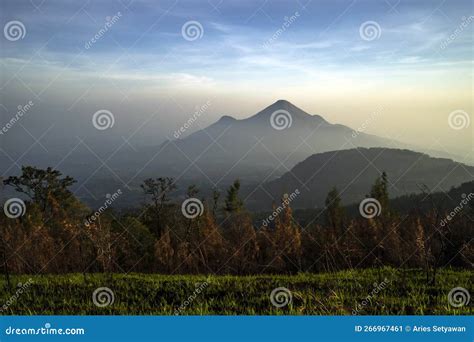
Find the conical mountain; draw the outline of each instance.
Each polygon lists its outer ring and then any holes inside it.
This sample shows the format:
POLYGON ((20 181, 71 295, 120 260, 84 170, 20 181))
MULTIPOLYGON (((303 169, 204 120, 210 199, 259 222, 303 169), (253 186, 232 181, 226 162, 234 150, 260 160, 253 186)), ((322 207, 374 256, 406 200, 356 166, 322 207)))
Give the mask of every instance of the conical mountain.
POLYGON ((320 116, 316 115, 311 115, 306 112, 300 108, 296 106, 290 102, 285 100, 279 100, 274 103, 259 112, 253 116, 241 121, 252 121, 254 122, 259 121, 270 120, 272 115, 272 114, 280 112, 289 112, 293 120, 310 120, 315 119, 324 120, 320 116))
POLYGON ((161 148, 159 155, 150 165, 150 169, 176 176, 176 172, 182 178, 202 178, 215 182, 232 179, 236 177, 254 180, 272 179, 291 169, 295 164, 316 153, 360 147, 394 147, 390 141, 379 137, 362 133, 354 134, 353 130, 346 126, 328 123, 322 116, 310 114, 286 100, 279 100, 250 117, 240 120, 225 115, 215 123, 184 138, 166 142, 161 148))

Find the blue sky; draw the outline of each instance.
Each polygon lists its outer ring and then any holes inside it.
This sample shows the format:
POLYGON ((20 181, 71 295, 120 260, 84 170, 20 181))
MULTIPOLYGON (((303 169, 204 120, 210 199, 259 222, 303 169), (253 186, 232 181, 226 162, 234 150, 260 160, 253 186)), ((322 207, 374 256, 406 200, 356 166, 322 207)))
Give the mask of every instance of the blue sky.
POLYGON ((17 19, 24 23, 28 33, 20 44, 11 43, 2 45, 4 58, 31 59, 31 52, 47 44, 42 53, 47 62, 77 70, 94 71, 97 66, 113 64, 113 71, 124 76, 128 72, 149 74, 183 73, 210 78, 257 77, 264 75, 279 77, 276 67, 298 73, 315 72, 337 68, 361 67, 365 64, 382 67, 399 64, 442 63, 451 64, 469 62, 472 58, 472 49, 469 34, 472 28, 456 39, 453 47, 440 51, 440 45, 461 22, 462 18, 472 16, 472 3, 468 1, 406 1, 390 0, 306 1, 151 1, 128 0, 114 1, 67 1, 63 0, 36 2, 14 0, 3 2, 3 20, 17 19), (188 20, 196 20, 202 24, 204 31, 202 39, 190 43, 181 37, 181 26, 188 20), (123 14, 121 18, 93 48, 85 51, 84 44, 106 23, 106 17, 119 13, 123 14), (359 35, 359 26, 366 21, 376 21, 381 27, 381 37, 375 41, 363 41, 359 35), (283 25, 285 17, 290 17, 299 12, 298 19, 269 46, 261 47, 283 25), (81 51, 87 52, 70 64, 72 58, 81 51))
POLYGON ((166 136, 184 122, 194 107, 212 99, 214 105, 200 125, 205 126, 224 114, 245 117, 280 98, 285 98, 314 114, 320 114, 331 121, 358 127, 375 109, 384 108, 385 118, 370 128, 371 133, 392 136, 402 135, 405 140, 429 145, 433 142, 420 135, 429 120, 439 142, 446 148, 472 150, 472 133, 467 131, 453 132, 446 125, 446 118, 451 111, 461 109, 472 114, 472 51, 473 10, 471 1, 408 1, 389 0, 279 1, 170 1, 124 0, 117 1, 3 0, 1 7, 2 26, 15 19, 26 27, 25 38, 15 41, 1 39, 3 114, 7 119, 13 108, 29 99, 37 99, 38 122, 79 122, 99 108, 110 108, 119 118, 117 128, 122 133, 132 130, 148 117, 161 109, 154 122, 143 129, 143 136, 166 136), (197 21, 202 27, 202 37, 192 41, 183 38, 182 28, 188 21, 197 21), (88 49, 84 45, 102 29, 109 19, 120 12, 120 18, 88 49), (376 39, 368 40, 361 36, 361 26, 368 22, 376 22, 376 39))

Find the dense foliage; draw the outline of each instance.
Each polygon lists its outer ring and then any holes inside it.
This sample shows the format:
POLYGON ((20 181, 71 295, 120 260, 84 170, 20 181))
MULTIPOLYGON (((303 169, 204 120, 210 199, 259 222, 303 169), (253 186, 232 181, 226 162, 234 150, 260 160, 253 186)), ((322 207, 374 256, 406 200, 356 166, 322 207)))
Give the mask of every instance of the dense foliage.
MULTIPOLYGON (((294 218, 290 203, 283 199, 281 204, 273 204, 276 214, 269 224, 255 225, 239 197, 240 182, 236 181, 221 201, 217 190, 209 199, 201 198, 203 209, 194 219, 183 215, 181 203, 173 199, 172 194, 177 186, 172 178, 147 179, 141 187, 149 200, 141 210, 123 212, 86 208, 67 188, 75 181, 52 169, 42 170, 24 166, 22 175, 5 179, 3 183, 27 195, 24 216, 11 218, 0 215, 2 266, 4 275, 84 272, 128 273, 133 272, 180 274, 229 274, 242 275, 267 273, 290 274, 301 272, 326 272, 348 269, 386 266, 423 269, 427 283, 435 283, 437 269, 449 266, 472 269, 474 252, 472 213, 472 202, 447 220, 452 208, 440 208, 434 199, 431 207, 422 209, 414 207, 408 214, 399 214, 390 207, 387 190, 387 178, 384 174, 374 181, 373 189, 368 189, 369 196, 378 200, 381 206, 380 215, 370 218, 345 216, 336 188, 330 192, 326 201, 325 224, 316 223, 316 218, 302 228, 294 218)), ((187 198, 199 198, 199 190, 194 186, 189 186, 187 198)), ((431 198, 427 193, 426 197, 429 202, 431 198)))

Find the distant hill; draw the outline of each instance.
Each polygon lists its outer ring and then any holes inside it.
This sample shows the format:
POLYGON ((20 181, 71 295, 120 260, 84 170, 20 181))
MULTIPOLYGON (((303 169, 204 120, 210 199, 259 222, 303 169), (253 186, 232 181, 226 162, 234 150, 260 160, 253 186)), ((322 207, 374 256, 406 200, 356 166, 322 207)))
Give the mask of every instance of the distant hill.
POLYGON ((254 210, 263 210, 267 209, 272 200, 278 201, 282 194, 291 193, 298 189, 300 193, 291 204, 293 208, 315 208, 322 207, 327 194, 333 186, 337 187, 345 204, 355 203, 361 200, 369 191, 375 179, 384 171, 388 174, 390 196, 395 197, 420 192, 420 186, 425 185, 432 191, 448 191, 452 187, 474 180, 474 168, 448 159, 434 158, 424 154, 407 150, 378 148, 359 148, 347 150, 327 152, 313 155, 298 164, 288 172, 279 178, 268 182, 256 189, 247 189, 247 206, 254 210))
MULTIPOLYGON (((397 213, 404 215, 414 211, 428 212, 433 209, 433 204, 441 212, 449 212, 460 205, 461 201, 466 198, 469 194, 474 193, 474 181, 466 182, 457 187, 453 188, 447 192, 435 192, 428 195, 424 193, 405 195, 391 199, 389 206, 397 213)), ((305 227, 310 224, 325 224, 325 218, 324 207, 319 208, 301 209, 297 209, 293 211, 293 216, 300 226, 305 227)), ((359 202, 346 205, 344 209, 345 215, 349 218, 360 217, 359 206, 359 202)), ((255 226, 259 227, 264 219, 268 217, 273 211, 267 208, 267 210, 253 213, 253 219, 255 226)), ((463 212, 474 225, 474 211, 466 209, 466 205, 463 212)), ((474 209, 474 201, 469 201, 469 207, 474 209)))

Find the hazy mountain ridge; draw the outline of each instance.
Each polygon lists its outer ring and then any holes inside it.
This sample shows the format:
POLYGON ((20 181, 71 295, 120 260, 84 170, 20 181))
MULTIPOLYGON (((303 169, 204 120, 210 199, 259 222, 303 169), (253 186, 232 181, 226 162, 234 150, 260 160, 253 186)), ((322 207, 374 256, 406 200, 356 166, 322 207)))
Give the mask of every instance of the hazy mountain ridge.
MULTIPOLYGON (((253 115, 240 120, 225 115, 209 126, 180 139, 166 141, 159 145, 144 147, 129 146, 124 142, 122 147, 111 154, 102 154, 100 158, 91 146, 81 143, 64 159, 63 155, 45 155, 39 146, 33 149, 31 154, 18 161, 17 165, 32 165, 43 167, 59 165, 59 169, 65 174, 72 176, 79 181, 76 186, 78 196, 90 203, 101 200, 104 195, 125 187, 131 191, 129 205, 141 199, 139 185, 145 178, 165 176, 173 177, 184 187, 190 184, 196 184, 205 192, 215 186, 223 190, 236 178, 241 179, 243 187, 251 185, 247 195, 263 182, 268 186, 274 180, 281 176, 277 181, 286 182, 285 174, 294 167, 297 172, 307 163, 337 151, 354 149, 354 147, 412 148, 403 143, 356 131, 344 125, 330 123, 319 115, 312 115, 284 100, 280 100, 253 115), (291 124, 280 130, 274 128, 271 123, 273 113, 285 111, 291 115, 291 124)), ((352 154, 347 154, 348 159, 332 172, 333 176, 343 172, 355 176, 354 170, 360 161, 354 161, 352 154)), ((272 203, 267 194, 259 197, 252 193, 249 203, 250 208, 263 209, 272 203)), ((310 202, 302 195, 301 205, 314 207, 321 204, 328 190, 324 187, 310 202)), ((15 174, 18 170, 6 156, 0 156, 0 167, 5 175, 15 174)), ((349 199, 359 199, 361 194, 367 193, 369 185, 365 183, 350 193, 349 199)), ((341 186, 343 177, 327 179, 328 187, 341 186)), ((468 179, 462 177, 458 180, 449 176, 448 184, 456 185, 468 179)), ((411 184, 406 191, 397 191, 398 195, 420 190, 411 184)), ((415 176, 415 181, 420 183, 423 179, 431 176, 421 173, 415 176)), ((272 195, 278 198, 282 189, 278 189, 272 195)), ((373 172, 367 181, 371 183, 376 176, 373 172)), ((438 172, 440 180, 445 176, 438 172)))
POLYGON ((426 185, 431 191, 448 191, 451 187, 474 180, 474 167, 455 162, 449 159, 441 158, 434 158, 424 154, 408 150, 379 148, 356 148, 358 149, 327 152, 313 155, 298 164, 288 172, 277 179, 265 183, 260 190, 254 192, 248 201, 248 206, 253 209, 264 209, 260 205, 273 200, 277 201, 283 194, 294 192, 297 188, 301 194, 291 203, 295 208, 313 208, 323 206, 326 195, 334 186, 338 188, 344 204, 359 202, 369 191, 375 179, 384 171, 388 174, 390 185, 389 190, 392 197, 421 192, 421 186, 426 185))
POLYGON ((329 151, 359 147, 397 147, 397 143, 386 139, 360 132, 354 135, 354 130, 344 125, 328 123, 321 115, 311 115, 287 101, 279 100, 251 117, 239 120, 228 116, 224 116, 213 124, 184 138, 166 142, 160 146, 163 150, 160 154, 160 162, 152 163, 155 168, 178 170, 187 170, 184 178, 208 177, 215 180, 238 177, 256 180, 271 179, 282 174, 302 160, 313 154, 329 151), (279 130, 272 126, 272 113, 285 111, 291 114, 291 123, 286 128, 279 130))

